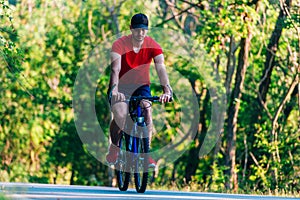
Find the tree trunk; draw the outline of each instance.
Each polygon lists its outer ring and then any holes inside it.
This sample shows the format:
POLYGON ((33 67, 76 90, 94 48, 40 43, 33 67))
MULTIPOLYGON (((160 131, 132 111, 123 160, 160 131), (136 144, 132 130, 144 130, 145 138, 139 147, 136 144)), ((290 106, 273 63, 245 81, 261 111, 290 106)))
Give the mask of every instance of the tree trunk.
MULTIPOLYGON (((200 109, 200 116, 198 129, 198 133, 195 138, 194 141, 195 143, 195 147, 194 147, 189 150, 188 157, 186 165, 185 174, 185 179, 188 184, 192 179, 192 176, 194 176, 198 167, 199 163, 199 152, 206 133, 207 132, 207 128, 205 123, 206 119, 206 117, 205 113, 207 113, 206 109, 209 102, 209 93, 207 89, 203 89, 201 93, 202 94, 196 94, 198 97, 198 102, 200 102, 202 98, 204 102, 200 105, 202 105, 200 109)), ((196 85, 196 84, 194 80, 192 82, 190 79, 190 82, 193 87, 195 92, 198 91, 195 89, 196 85)))
POLYGON ((120 31, 118 18, 117 17, 119 13, 120 8, 125 1, 118 2, 118 5, 117 2, 115 0, 111 2, 112 1, 101 0, 101 3, 105 6, 107 10, 110 14, 110 16, 112 19, 111 23, 112 27, 112 28, 117 36, 119 37, 120 35, 120 31))
POLYGON ((75 176, 75 170, 72 168, 74 168, 72 165, 71 176, 70 181, 70 185, 74 185, 75 184, 74 180, 75 176))
MULTIPOLYGON (((278 122, 279 116, 283 110, 287 102, 291 97, 293 93, 299 82, 299 74, 297 73, 294 78, 286 94, 280 104, 273 118, 272 125, 272 144, 273 148, 275 148, 272 152, 273 161, 276 163, 281 163, 281 161, 278 144, 278 129, 279 125, 278 122)), ((275 188, 274 189, 278 187, 279 181, 279 171, 277 167, 273 169, 274 171, 273 175, 274 177, 275 183, 271 185, 275 188)))
POLYGON ((226 183, 226 189, 232 189, 237 192, 238 187, 238 183, 236 169, 236 141, 237 121, 240 104, 240 100, 242 96, 242 91, 246 72, 248 59, 249 50, 251 38, 250 30, 247 38, 242 38, 241 43, 241 48, 239 53, 237 70, 236 74, 234 90, 231 96, 229 109, 228 112, 228 131, 227 135, 226 158, 226 165, 228 168, 225 173, 229 179, 226 183))
MULTIPOLYGON (((259 87, 259 99, 261 104, 265 104, 266 98, 271 80, 271 77, 272 71, 276 63, 275 58, 279 41, 280 38, 282 33, 283 27, 282 22, 286 14, 284 10, 282 8, 277 19, 276 24, 267 47, 266 59, 264 67, 264 71, 261 80, 262 80, 259 87)), ((285 2, 288 7, 290 7, 291 1, 292 0, 286 0, 285 2)))
POLYGON ((236 59, 234 55, 235 53, 236 46, 235 44, 235 40, 234 36, 232 36, 230 37, 230 41, 229 52, 227 58, 228 58, 227 62, 226 71, 226 80, 225 80, 226 96, 228 100, 231 94, 231 87, 230 87, 232 82, 232 78, 234 73, 234 68, 236 63, 236 59))

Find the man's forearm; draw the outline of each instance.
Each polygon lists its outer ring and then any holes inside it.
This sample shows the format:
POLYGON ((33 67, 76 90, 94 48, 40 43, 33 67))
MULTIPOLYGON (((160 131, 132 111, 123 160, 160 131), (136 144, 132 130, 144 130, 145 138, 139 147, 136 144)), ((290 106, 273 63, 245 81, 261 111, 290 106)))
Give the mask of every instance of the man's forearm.
POLYGON ((112 52, 111 55, 111 71, 109 87, 110 89, 114 88, 114 91, 118 91, 119 78, 119 74, 121 67, 121 56, 119 54, 112 52))
POLYGON ((165 94, 172 94, 172 90, 169 83, 169 79, 167 73, 166 68, 164 64, 164 57, 162 53, 154 58, 155 62, 155 66, 160 82, 161 85, 165 94))
POLYGON ((169 79, 164 64, 158 64, 157 67, 157 71, 160 81, 160 83, 163 89, 164 93, 168 94, 172 94, 172 90, 170 86, 169 79))
POLYGON ((167 94, 172 95, 173 93, 171 86, 168 84, 166 85, 162 85, 163 90, 165 94, 167 94))
POLYGON ((111 73, 109 86, 110 90, 112 89, 116 91, 118 91, 118 85, 119 81, 118 76, 116 73, 112 71, 111 73))

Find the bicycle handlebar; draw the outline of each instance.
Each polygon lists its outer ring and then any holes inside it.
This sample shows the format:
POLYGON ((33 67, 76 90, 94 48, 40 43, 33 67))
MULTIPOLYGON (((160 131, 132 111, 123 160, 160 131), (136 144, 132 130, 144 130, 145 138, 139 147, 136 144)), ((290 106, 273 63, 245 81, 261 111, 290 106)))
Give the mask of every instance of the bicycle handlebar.
MULTIPOLYGON (((159 102, 160 97, 156 96, 132 96, 127 99, 125 100, 128 101, 133 101, 131 100, 136 101, 147 100, 153 102, 159 102)), ((171 102, 173 101, 173 98, 172 98, 168 101, 171 102)))
MULTIPOLYGON (((156 96, 127 96, 126 94, 126 101, 135 100, 135 101, 148 100, 152 102, 158 102, 160 97, 156 96)), ((110 89, 108 93, 109 99, 113 98, 112 97, 112 91, 116 85, 113 85, 111 89, 110 89)), ((174 101, 173 100, 172 96, 171 99, 168 101, 170 102, 174 101)))
POLYGON ((155 102, 159 100, 159 97, 157 96, 132 96, 127 100, 136 101, 147 100, 153 102, 155 102))

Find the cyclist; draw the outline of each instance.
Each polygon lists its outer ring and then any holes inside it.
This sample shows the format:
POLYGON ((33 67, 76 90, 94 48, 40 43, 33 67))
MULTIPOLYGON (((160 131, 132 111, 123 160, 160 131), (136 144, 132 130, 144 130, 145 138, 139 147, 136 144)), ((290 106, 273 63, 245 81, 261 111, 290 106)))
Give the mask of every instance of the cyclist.
MULTIPOLYGON (((170 86, 168 77, 164 63, 164 57, 162 49, 156 41, 147 35, 148 29, 148 19, 146 15, 141 13, 139 13, 132 16, 130 28, 131 34, 119 38, 113 43, 111 51, 111 70, 109 87, 109 91, 111 95, 110 103, 113 114, 113 119, 110 125, 110 136, 111 142, 108 153, 106 157, 107 162, 111 163, 115 163, 118 156, 118 144, 120 137, 120 131, 124 129, 126 120, 128 113, 128 106, 125 100, 125 95, 134 96, 151 96, 150 85, 150 65, 153 59, 155 68, 163 90, 163 93, 160 97, 159 101, 163 103, 171 101, 172 95, 172 90, 170 86)), ((144 100, 142 103, 143 112, 148 131, 149 131, 149 141, 151 141, 152 131, 152 119, 151 102, 144 100)), ((155 167, 156 163, 150 156, 149 159, 149 167, 155 167)))

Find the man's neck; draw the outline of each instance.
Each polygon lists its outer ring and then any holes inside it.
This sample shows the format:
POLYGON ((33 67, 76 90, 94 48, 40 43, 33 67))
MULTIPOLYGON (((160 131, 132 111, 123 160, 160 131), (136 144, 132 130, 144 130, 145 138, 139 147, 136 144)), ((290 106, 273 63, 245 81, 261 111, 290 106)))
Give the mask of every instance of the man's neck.
POLYGON ((140 41, 136 40, 133 38, 132 39, 133 48, 134 47, 140 48, 142 45, 144 41, 145 40, 140 41))

